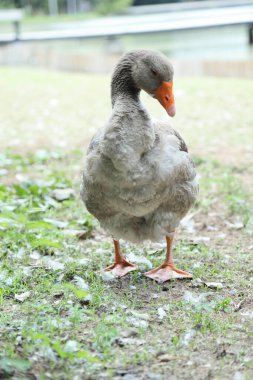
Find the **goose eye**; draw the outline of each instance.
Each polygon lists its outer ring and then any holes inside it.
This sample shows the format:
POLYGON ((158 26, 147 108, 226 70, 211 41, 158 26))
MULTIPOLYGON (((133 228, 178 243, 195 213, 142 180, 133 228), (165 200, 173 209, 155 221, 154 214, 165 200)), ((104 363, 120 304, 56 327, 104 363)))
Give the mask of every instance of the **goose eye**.
POLYGON ((157 72, 153 69, 151 69, 152 74, 155 76, 157 75, 157 72))

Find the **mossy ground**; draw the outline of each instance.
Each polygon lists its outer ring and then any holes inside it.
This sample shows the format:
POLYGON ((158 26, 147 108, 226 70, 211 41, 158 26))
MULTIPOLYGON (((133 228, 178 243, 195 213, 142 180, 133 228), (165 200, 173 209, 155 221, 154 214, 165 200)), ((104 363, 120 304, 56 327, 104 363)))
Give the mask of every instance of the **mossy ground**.
MULTIPOLYGON (((104 123, 110 111, 109 77, 51 73, 44 71, 2 68, 1 73, 0 116, 1 120, 0 195, 0 377, 18 379, 185 379, 251 379, 253 375, 253 286, 252 153, 253 84, 247 81, 214 79, 179 79, 175 81, 178 115, 173 123, 189 143, 200 177, 200 197, 195 207, 178 232, 175 244, 175 259, 177 266, 193 273, 194 281, 174 281, 161 285, 154 283, 142 275, 145 270, 160 263, 164 256, 164 246, 151 244, 136 246, 122 242, 122 248, 127 257, 140 258, 139 270, 120 280, 107 281, 101 277, 100 270, 111 263, 113 252, 110 238, 100 229, 98 224, 84 209, 79 197, 79 185, 85 146, 93 132, 104 123), (74 188, 74 195, 69 194, 64 201, 57 201, 53 192, 57 189, 66 190, 74 188)), ((147 106, 157 118, 163 113, 155 102, 144 97, 147 106)))

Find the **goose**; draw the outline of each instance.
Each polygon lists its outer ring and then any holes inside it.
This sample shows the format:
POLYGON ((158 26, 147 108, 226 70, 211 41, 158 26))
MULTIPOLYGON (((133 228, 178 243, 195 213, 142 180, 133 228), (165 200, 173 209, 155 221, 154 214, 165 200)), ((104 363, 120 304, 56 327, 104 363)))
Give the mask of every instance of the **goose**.
POLYGON ((97 218, 101 226, 113 237, 115 258, 113 264, 103 270, 112 272, 114 276, 121 277, 136 269, 136 265, 128 261, 122 253, 119 240, 123 239, 133 243, 142 243, 148 240, 157 242, 163 238, 167 241, 166 258, 160 266, 145 273, 146 276, 158 282, 162 283, 171 279, 192 278, 191 274, 179 269, 174 266, 172 249, 174 233, 181 220, 195 203, 198 192, 198 186, 195 167, 188 153, 187 146, 178 132, 172 128, 167 121, 154 121, 140 100, 140 90, 144 91, 159 101, 170 117, 174 117, 176 112, 173 91, 173 67, 165 55, 158 51, 139 49, 127 53, 120 59, 113 73, 111 83, 111 91, 112 113, 102 129, 98 130, 88 147, 81 183, 81 197, 88 211, 97 218))

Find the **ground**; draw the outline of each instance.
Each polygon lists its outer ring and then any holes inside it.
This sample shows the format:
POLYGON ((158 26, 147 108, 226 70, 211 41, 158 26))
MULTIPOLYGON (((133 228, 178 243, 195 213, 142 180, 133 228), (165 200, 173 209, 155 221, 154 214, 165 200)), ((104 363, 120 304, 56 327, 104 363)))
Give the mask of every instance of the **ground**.
MULTIPOLYGON (((177 116, 172 123, 187 140, 200 177, 200 194, 198 202, 178 230, 175 245, 175 262, 180 268, 193 273, 193 281, 172 281, 165 284, 156 284, 143 276, 143 271, 161 263, 165 254, 164 243, 135 246, 122 241, 122 249, 128 258, 139 263, 139 270, 120 280, 113 280, 100 270, 112 262, 113 252, 111 241, 95 220, 84 209, 79 197, 79 185, 85 148, 90 137, 98 127, 103 125, 110 112, 109 77, 58 73, 36 70, 1 68, 0 119, 0 173, 1 177, 0 196, 0 378, 25 379, 122 379, 126 380, 155 379, 220 379, 247 380, 253 377, 253 286, 252 151, 253 82, 236 79, 192 78, 175 78, 175 89, 177 116)), ((144 96, 143 100, 155 117, 167 117, 155 101, 144 96)))

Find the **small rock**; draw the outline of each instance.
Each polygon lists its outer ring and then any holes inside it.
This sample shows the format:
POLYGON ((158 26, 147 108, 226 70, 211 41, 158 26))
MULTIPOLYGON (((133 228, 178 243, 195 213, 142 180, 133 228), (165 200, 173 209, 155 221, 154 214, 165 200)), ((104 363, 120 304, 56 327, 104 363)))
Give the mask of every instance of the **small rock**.
POLYGON ((168 362, 174 359, 174 356, 168 354, 164 354, 160 356, 159 357, 159 361, 162 362, 168 362))
POLYGON ((126 330, 121 333, 123 334, 121 334, 123 338, 126 338, 135 337, 139 334, 138 333, 136 329, 129 329, 131 330, 126 330))
POLYGON ((219 282, 205 282, 205 284, 208 288, 215 289, 221 289, 223 288, 223 284, 219 282))
POLYGON ((69 199, 74 196, 74 190, 70 188, 67 188, 63 189, 57 189, 53 190, 52 195, 52 197, 56 200, 60 202, 65 200, 69 199))

